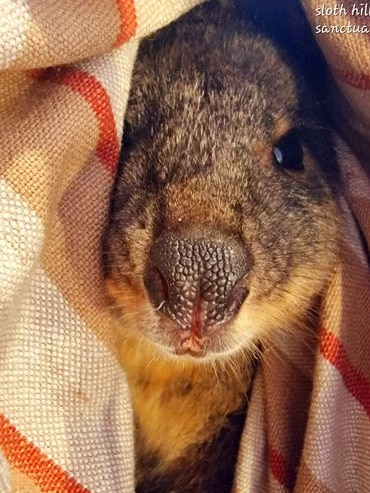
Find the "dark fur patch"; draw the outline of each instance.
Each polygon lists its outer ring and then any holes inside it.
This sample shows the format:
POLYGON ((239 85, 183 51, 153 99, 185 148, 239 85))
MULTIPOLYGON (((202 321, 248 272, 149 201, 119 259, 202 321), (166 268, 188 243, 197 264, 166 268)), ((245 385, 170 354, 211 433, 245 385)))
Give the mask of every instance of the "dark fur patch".
MULTIPOLYGON (((230 413, 226 418, 226 424, 218 430, 216 434, 211 436, 209 441, 193 445, 187 449, 185 455, 176 460, 165 473, 153 477, 149 475, 144 481, 137 486, 137 493, 169 493, 174 491, 185 493, 227 493, 231 491, 240 437, 244 422, 246 408, 230 413)), ((141 464, 141 468, 145 467, 146 470, 154 470, 160 459, 153 453, 145 457, 146 464, 141 464)))

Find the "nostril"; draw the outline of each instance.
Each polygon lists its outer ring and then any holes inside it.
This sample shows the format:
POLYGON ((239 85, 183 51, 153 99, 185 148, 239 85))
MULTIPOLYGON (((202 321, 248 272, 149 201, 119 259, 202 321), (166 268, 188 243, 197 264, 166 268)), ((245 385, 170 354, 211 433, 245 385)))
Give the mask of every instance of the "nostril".
POLYGON ((236 285, 232 291, 228 300, 230 308, 230 311, 235 314, 239 311, 243 303, 249 294, 249 290, 244 286, 240 285, 236 285))
POLYGON ((237 314, 248 294, 248 290, 244 287, 244 281, 250 270, 251 260, 249 253, 243 243, 234 238, 215 233, 208 235, 191 230, 180 232, 164 232, 153 244, 149 253, 147 269, 145 276, 145 286, 150 300, 155 309, 160 311, 182 328, 188 330, 196 325, 201 330, 218 325, 227 321, 237 314), (199 323, 194 324, 199 318, 199 323))
POLYGON ((147 290, 150 299, 155 309, 160 309, 163 305, 166 300, 168 300, 169 293, 167 281, 162 273, 158 268, 154 266, 150 266, 145 277, 145 286, 147 290))

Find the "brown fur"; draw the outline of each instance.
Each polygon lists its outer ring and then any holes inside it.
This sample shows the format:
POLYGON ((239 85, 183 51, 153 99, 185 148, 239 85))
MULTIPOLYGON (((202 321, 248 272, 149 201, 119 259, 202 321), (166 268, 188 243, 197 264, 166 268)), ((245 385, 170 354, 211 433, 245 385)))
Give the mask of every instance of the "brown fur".
POLYGON ((122 362, 127 373, 137 425, 137 491, 141 493, 225 493, 230 491, 238 444, 255 355, 260 354, 257 346, 282 343, 284 331, 297 338, 305 330, 312 305, 328 283, 337 255, 340 220, 336 200, 338 177, 335 151, 331 134, 309 88, 268 39, 258 34, 252 25, 237 20, 232 10, 222 10, 213 1, 194 10, 142 46, 136 65, 128 108, 122 161, 116 184, 105 245, 105 260, 108 292, 122 323, 122 362), (254 262, 244 281, 250 292, 238 314, 214 336, 206 356, 200 360, 188 355, 174 357, 178 330, 150 304, 143 282, 151 246, 163 231, 181 231, 185 228, 221 232, 240 240, 254 262), (277 141, 291 128, 298 130, 304 151, 304 171, 295 172, 280 169, 274 163, 272 150, 277 141))

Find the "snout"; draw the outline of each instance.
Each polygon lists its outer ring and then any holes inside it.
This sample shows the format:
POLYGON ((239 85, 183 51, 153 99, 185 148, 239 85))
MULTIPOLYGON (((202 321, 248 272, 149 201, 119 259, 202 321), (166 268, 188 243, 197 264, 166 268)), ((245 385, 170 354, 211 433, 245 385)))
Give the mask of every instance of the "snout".
POLYGON ((237 314, 248 293, 243 281, 251 266, 250 258, 241 241, 217 232, 202 234, 190 230, 180 232, 165 232, 155 242, 150 251, 145 283, 149 297, 154 308, 171 319, 179 329, 183 347, 194 353, 202 351, 213 333, 237 314))

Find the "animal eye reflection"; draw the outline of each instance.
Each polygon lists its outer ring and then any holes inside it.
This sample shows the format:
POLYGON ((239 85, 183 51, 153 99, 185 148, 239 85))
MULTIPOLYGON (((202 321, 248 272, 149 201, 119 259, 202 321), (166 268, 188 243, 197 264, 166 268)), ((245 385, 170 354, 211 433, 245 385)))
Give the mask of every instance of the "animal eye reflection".
POLYGON ((280 139, 276 144, 273 149, 273 155, 275 163, 278 167, 288 170, 295 171, 304 171, 303 155, 303 151, 300 139, 296 131, 291 130, 280 139))

